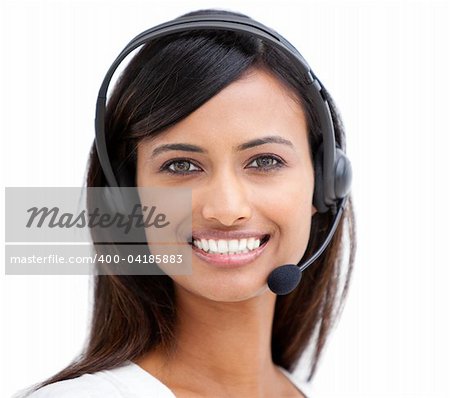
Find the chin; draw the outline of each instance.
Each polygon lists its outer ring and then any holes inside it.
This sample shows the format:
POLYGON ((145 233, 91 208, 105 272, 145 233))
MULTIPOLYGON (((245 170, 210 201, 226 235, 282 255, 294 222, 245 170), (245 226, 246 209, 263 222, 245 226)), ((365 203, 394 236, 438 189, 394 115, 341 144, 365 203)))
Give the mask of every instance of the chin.
POLYGON ((234 277, 236 278, 223 278, 220 280, 199 281, 199 280, 194 281, 191 275, 190 281, 184 277, 176 276, 173 277, 175 284, 183 290, 198 297, 217 302, 241 302, 258 297, 270 291, 265 280, 259 282, 252 278, 234 277))

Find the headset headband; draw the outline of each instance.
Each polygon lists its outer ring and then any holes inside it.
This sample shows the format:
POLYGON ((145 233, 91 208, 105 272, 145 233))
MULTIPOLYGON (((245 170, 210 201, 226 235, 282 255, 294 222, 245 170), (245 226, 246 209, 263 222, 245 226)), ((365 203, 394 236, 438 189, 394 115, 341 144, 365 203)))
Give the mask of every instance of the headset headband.
POLYGON ((322 85, 298 50, 280 35, 271 29, 256 21, 243 17, 216 14, 212 15, 190 16, 182 17, 160 24, 141 33, 129 42, 110 67, 100 88, 97 100, 95 121, 96 135, 96 147, 100 163, 109 187, 119 187, 107 151, 104 120, 107 92, 109 84, 116 69, 126 56, 139 46, 153 39, 175 33, 194 30, 221 30, 248 33, 273 44, 283 51, 299 66, 301 77, 309 91, 318 114, 323 140, 323 186, 325 203, 330 206, 335 205, 335 138, 332 118, 328 102, 323 96, 322 85))

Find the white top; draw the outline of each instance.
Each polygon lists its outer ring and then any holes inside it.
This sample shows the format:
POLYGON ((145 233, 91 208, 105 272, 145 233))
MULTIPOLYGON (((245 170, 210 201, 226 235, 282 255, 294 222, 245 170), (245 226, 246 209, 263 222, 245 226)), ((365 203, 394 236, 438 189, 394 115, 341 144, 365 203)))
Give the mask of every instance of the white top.
MULTIPOLYGON (((89 374, 85 374, 79 377, 50 384, 36 391, 26 398, 140 398, 176 398, 175 394, 164 384, 148 372, 132 361, 127 361, 123 366, 117 367, 110 370, 105 370, 89 374)), ((284 368, 279 368, 298 389, 308 398, 314 398, 310 395, 311 391, 311 386, 300 385, 284 368)), ((23 398, 23 390, 11 398, 23 398)))

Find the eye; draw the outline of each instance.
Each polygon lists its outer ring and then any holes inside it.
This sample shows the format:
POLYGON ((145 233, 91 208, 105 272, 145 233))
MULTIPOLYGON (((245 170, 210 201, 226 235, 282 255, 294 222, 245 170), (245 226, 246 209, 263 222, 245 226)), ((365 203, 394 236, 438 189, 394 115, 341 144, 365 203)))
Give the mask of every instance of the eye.
MULTIPOLYGON (((270 155, 263 155, 265 156, 260 156, 254 159, 251 164, 257 163, 256 164, 258 165, 257 169, 261 169, 263 171, 268 171, 282 167, 283 167, 284 163, 278 158, 270 155), (275 161, 276 163, 273 162, 275 161)), ((256 167, 251 167, 254 168, 256 167)))
MULTIPOLYGON (((189 175, 201 171, 201 169, 192 169, 191 166, 198 167, 189 159, 181 158, 183 159, 175 159, 168 162, 161 166, 160 171, 171 174, 180 176, 185 175, 189 175)), ((275 170, 273 169, 278 169, 284 166, 285 164, 282 160, 277 157, 270 155, 262 155, 264 156, 259 156, 251 161, 250 165, 256 164, 256 167, 248 167, 257 171, 268 172, 275 170)))
POLYGON ((199 170, 192 170, 190 166, 188 165, 193 165, 193 163, 188 159, 176 159, 164 164, 161 168, 160 171, 168 172, 169 173, 182 175, 187 174, 193 174, 191 173, 199 170))

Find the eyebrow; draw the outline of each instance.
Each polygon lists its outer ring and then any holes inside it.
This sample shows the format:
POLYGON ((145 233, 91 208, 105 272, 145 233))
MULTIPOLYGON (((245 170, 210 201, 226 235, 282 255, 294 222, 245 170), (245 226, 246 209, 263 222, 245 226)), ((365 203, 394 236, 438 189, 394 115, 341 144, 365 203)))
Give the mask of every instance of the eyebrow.
MULTIPOLYGON (((234 151, 242 151, 250 148, 269 143, 273 143, 286 145, 294 149, 294 146, 292 142, 284 138, 277 136, 272 135, 254 139, 239 145, 233 148, 234 151)), ((177 150, 200 153, 205 154, 209 152, 200 147, 191 144, 183 143, 175 143, 173 144, 164 144, 157 147, 153 150, 151 157, 153 158, 165 152, 172 150, 177 150)))

